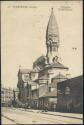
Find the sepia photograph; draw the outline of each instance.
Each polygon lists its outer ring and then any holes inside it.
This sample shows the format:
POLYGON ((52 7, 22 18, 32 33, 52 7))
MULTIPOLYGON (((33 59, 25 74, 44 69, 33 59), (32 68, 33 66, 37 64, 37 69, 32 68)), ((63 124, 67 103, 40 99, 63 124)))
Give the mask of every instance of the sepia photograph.
POLYGON ((83 124, 83 0, 79 0, 75 1, 70 0, 68 1, 64 0, 62 1, 1 1, 1 124, 3 125, 7 124, 10 125, 15 124, 13 125, 32 124, 83 124))

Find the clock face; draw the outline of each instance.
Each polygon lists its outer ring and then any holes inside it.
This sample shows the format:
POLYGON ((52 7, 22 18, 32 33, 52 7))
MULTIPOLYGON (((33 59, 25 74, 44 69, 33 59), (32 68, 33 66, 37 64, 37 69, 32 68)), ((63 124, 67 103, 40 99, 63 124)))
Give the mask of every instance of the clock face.
POLYGON ((29 78, 29 74, 24 74, 23 73, 22 78, 24 82, 28 82, 29 78))

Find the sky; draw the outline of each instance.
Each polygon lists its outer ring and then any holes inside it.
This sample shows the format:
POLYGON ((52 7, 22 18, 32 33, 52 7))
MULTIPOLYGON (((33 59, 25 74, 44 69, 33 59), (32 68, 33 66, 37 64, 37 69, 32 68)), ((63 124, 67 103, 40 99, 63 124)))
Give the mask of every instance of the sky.
POLYGON ((18 79, 17 75, 19 68, 19 64, 23 68, 25 68, 32 69, 32 65, 35 60, 40 56, 42 55, 46 55, 46 30, 48 22, 51 12, 51 8, 53 7, 55 16, 58 24, 60 41, 59 54, 61 63, 68 67, 69 67, 69 71, 70 77, 74 77, 82 74, 83 70, 82 61, 82 32, 82 1, 67 1, 69 2, 61 1, 50 1, 52 2, 44 1, 28 1, 2 1, 1 4, 1 84, 2 84, 6 87, 15 88, 17 85, 18 79), (72 48, 77 48, 76 50, 72 48))

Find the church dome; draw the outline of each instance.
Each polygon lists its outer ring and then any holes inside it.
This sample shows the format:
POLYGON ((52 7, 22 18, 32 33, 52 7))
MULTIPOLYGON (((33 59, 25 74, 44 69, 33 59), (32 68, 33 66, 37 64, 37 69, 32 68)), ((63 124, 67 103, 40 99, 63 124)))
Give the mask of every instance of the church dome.
POLYGON ((52 7, 51 13, 47 27, 46 36, 46 41, 48 42, 49 39, 52 39, 54 43, 55 42, 59 42, 57 41, 59 36, 58 26, 54 15, 53 9, 52 7))

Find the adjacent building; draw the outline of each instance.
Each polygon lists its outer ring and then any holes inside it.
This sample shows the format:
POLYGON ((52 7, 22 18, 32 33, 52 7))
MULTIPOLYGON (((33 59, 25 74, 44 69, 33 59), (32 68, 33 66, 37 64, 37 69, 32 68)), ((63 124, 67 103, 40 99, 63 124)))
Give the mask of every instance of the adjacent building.
POLYGON ((2 87, 1 90, 1 106, 11 106, 12 104, 12 102, 14 98, 14 94, 12 89, 10 88, 6 88, 2 87))
POLYGON ((57 94, 57 98, 58 96, 57 101, 58 99, 57 104, 57 109, 58 111, 71 112, 82 113, 83 111, 83 76, 77 76, 79 77, 72 78, 65 81, 59 82, 57 85, 57 92, 58 90, 57 94))
POLYGON ((34 85, 35 87, 36 83, 34 81, 33 83, 33 79, 37 76, 35 75, 39 75, 37 74, 38 72, 37 71, 26 69, 19 69, 18 76, 18 82, 17 86, 19 90, 19 94, 18 97, 21 102, 25 103, 30 102, 31 94, 32 86, 34 85))

